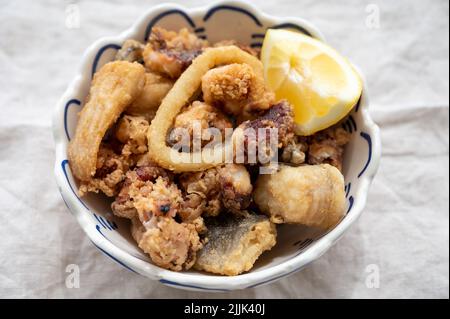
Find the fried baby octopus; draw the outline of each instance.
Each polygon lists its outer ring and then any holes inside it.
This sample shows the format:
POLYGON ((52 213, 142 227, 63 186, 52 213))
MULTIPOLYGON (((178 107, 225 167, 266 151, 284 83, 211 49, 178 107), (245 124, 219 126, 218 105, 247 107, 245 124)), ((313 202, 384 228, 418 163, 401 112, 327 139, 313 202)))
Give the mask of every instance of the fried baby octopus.
POLYGON ((201 217, 184 222, 179 222, 174 219, 182 208, 183 198, 181 192, 172 180, 172 176, 163 169, 159 167, 146 164, 128 172, 122 188, 111 207, 115 215, 131 219, 132 223, 132 234, 141 249, 150 255, 153 262, 161 267, 178 271, 191 268, 196 260, 196 253, 202 246, 199 234, 204 231, 203 221, 201 217))
POLYGON ((282 151, 281 160, 286 163, 294 165, 300 165, 305 163, 313 165, 324 164, 329 164, 337 168, 342 172, 342 164, 345 145, 349 142, 351 135, 341 127, 335 126, 322 131, 318 132, 311 136, 296 136, 287 143, 282 151))
POLYGON ((221 212, 226 211, 238 214, 249 206, 251 200, 252 186, 249 173, 244 165, 232 164, 228 164, 221 167, 213 168, 200 172, 184 173, 179 177, 180 184, 185 194, 185 200, 183 204, 183 208, 180 213, 184 220, 191 220, 202 214, 209 216, 216 216, 221 212))

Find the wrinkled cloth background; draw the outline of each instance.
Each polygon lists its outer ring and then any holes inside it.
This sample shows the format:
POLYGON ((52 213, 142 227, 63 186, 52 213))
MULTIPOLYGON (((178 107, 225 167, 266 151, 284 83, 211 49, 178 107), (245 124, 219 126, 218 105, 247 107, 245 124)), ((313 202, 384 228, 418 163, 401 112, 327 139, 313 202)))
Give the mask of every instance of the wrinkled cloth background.
MULTIPOLYGON (((211 294, 183 291, 161 285, 129 272, 104 255, 93 246, 63 203, 53 178, 54 147, 51 126, 51 116, 56 102, 74 76, 85 48, 99 37, 117 34, 130 26, 141 13, 158 1, 0 1, 0 297, 51 298, 85 297, 90 298, 329 298, 449 298, 449 4, 447 0, 415 1, 361 0, 331 1, 295 0, 285 1, 265 0, 258 3, 261 9, 275 15, 295 15, 306 19, 317 25, 331 44, 361 67, 367 78, 371 101, 371 114, 382 130, 383 155, 379 171, 372 186, 364 214, 341 240, 321 258, 302 271, 268 286, 222 294, 211 294), (70 2, 79 5, 81 21, 79 29, 65 28, 65 9, 70 2), (79 264, 81 280, 79 289, 66 289, 67 264, 79 264), (380 269, 380 288, 370 288, 365 284, 373 264, 380 269), (368 28, 366 21, 373 4, 379 9, 379 28, 368 28)), ((206 3, 191 0, 182 2, 190 7, 206 3)))

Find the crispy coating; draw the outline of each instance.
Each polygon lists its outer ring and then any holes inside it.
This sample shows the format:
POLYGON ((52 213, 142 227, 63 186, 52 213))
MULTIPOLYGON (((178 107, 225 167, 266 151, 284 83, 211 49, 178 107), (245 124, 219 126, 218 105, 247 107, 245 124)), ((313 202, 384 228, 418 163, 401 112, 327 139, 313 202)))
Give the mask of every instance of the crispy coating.
POLYGON ((143 63, 143 58, 142 54, 143 52, 144 46, 141 42, 131 39, 129 39, 124 42, 120 50, 119 49, 116 55, 115 60, 133 62, 143 63))
POLYGON ((122 61, 116 61, 104 65, 94 76, 87 101, 80 114, 74 137, 69 144, 68 151, 68 155, 70 166, 75 177, 82 181, 88 181, 95 175, 97 159, 97 155, 100 144, 107 130, 118 118, 123 111, 141 92, 144 85, 144 76, 145 70, 141 64, 122 61))
POLYGON ((125 115, 118 121, 115 133, 117 140, 124 144, 122 150, 122 154, 126 156, 130 156, 132 154, 143 154, 147 152, 147 135, 149 124, 147 120, 143 117, 137 117, 125 115))
POLYGON ((134 205, 142 222, 147 222, 154 216, 162 216, 175 217, 179 209, 182 202, 182 195, 176 184, 173 183, 167 179, 159 177, 153 183, 147 182, 137 191, 131 193, 131 195, 134 199, 134 205))
POLYGON ((179 210, 182 200, 181 192, 176 185, 171 180, 166 171, 156 166, 147 165, 138 167, 133 170, 126 173, 126 178, 119 193, 111 206, 113 213, 120 217, 131 218, 138 216, 142 222, 146 222, 154 216, 165 216, 174 217, 179 210))
POLYGON ((227 47, 208 48, 199 56, 192 63, 176 82, 163 101, 154 119, 151 124, 148 136, 150 153, 156 163, 164 168, 180 172, 205 170, 205 169, 223 164, 225 161, 225 155, 232 150, 233 145, 229 143, 215 152, 213 157, 204 157, 202 152, 199 154, 180 153, 166 144, 166 138, 176 116, 187 103, 197 90, 201 83, 202 76, 209 70, 218 65, 234 63, 244 63, 252 67, 258 78, 263 78, 263 71, 262 64, 258 59, 234 46, 225 46, 227 47), (193 161, 192 158, 199 158, 199 161, 193 161))
POLYGON ((99 149, 96 166, 96 174, 88 181, 81 181, 78 192, 80 196, 84 196, 88 192, 93 192, 97 193, 100 191, 110 197, 116 196, 120 188, 120 183, 124 180, 126 172, 128 171, 129 167, 133 165, 133 161, 129 157, 116 154, 109 145, 102 144, 99 149))
POLYGON ((342 171, 342 164, 344 149, 345 145, 349 142, 351 135, 341 127, 335 126, 316 133, 310 136, 295 136, 284 148, 282 152, 281 159, 284 163, 288 163, 292 165, 300 165, 305 163, 314 165, 326 163, 335 167, 342 171))
POLYGON ((191 33, 185 28, 181 29, 178 33, 160 28, 154 27, 151 33, 143 53, 145 65, 148 69, 174 79, 178 78, 185 69, 190 65, 194 58, 200 54, 208 45, 207 41, 197 38, 195 34, 191 33))
POLYGON ((238 214, 249 206, 251 201, 252 186, 251 182, 250 175, 244 165, 232 164, 228 164, 223 166, 199 172, 187 173, 182 174, 179 179, 180 186, 184 193, 184 202, 180 211, 180 216, 185 220, 191 220, 196 218, 202 214, 209 216, 216 216, 222 211, 227 211, 238 214))
POLYGON ((323 164, 319 165, 308 165, 296 167, 281 165, 279 171, 273 174, 260 175, 257 180, 254 193, 254 200, 262 212, 270 216, 270 220, 275 223, 286 223, 301 224, 325 229, 329 229, 338 223, 345 213, 345 203, 344 178, 338 169, 328 164, 323 164))
POLYGON ((245 45, 234 40, 222 40, 224 41, 220 41, 214 44, 214 47, 228 46, 232 45, 236 46, 242 50, 258 58, 259 58, 260 54, 260 49, 258 48, 253 48, 247 45, 245 45))
POLYGON ((309 164, 319 164, 326 163, 336 167, 342 172, 342 164, 344 149, 345 145, 349 142, 351 135, 341 127, 333 127, 317 133, 309 138, 308 161, 309 164))
POLYGON ((242 110, 243 104, 249 99, 250 91, 250 86, 254 77, 254 73, 252 68, 245 64, 239 64, 235 63, 215 68, 207 72, 202 78, 202 91, 205 102, 212 104, 219 105, 223 103, 224 110, 230 114, 239 115, 242 110))
POLYGON ((236 150, 235 161, 241 163, 256 164, 258 161, 264 163, 273 157, 278 148, 286 147, 294 138, 294 130, 293 113, 292 108, 286 100, 283 100, 274 105, 261 116, 254 120, 248 120, 240 124, 233 133, 233 142, 236 150), (271 133, 276 133, 276 135, 271 135, 271 133))
POLYGON ((133 102, 131 105, 126 108, 125 113, 132 115, 145 117, 149 122, 153 119, 155 115, 157 110, 163 99, 172 87, 174 82, 170 79, 164 77, 156 73, 152 72, 146 72, 145 75, 145 84, 141 93, 133 102))
POLYGON ((274 104, 275 98, 274 94, 267 89, 263 78, 261 75, 254 72, 253 68, 246 64, 235 63, 215 68, 207 72, 202 78, 202 89, 203 97, 206 103, 223 108, 224 111, 238 117, 249 117, 251 113, 267 109, 274 104))
POLYGON ((295 136, 284 148, 282 152, 281 158, 284 163, 288 163, 294 165, 299 165, 305 163, 306 159, 306 155, 309 147, 307 142, 307 138, 302 136, 295 136))
POLYGON ((250 205, 251 199, 251 194, 253 189, 249 173, 244 165, 236 164, 228 164, 217 168, 219 175, 219 181, 222 199, 222 203, 225 209, 231 212, 239 214, 241 211, 246 209, 250 205))
POLYGON ((178 271, 194 268, 222 275, 237 275, 250 270, 263 252, 272 248, 276 242, 276 223, 292 223, 327 229, 337 224, 344 214, 345 205, 344 182, 341 172, 344 147, 349 140, 349 133, 336 126, 306 137, 295 136, 292 108, 286 100, 275 103, 275 96, 265 85, 259 51, 233 41, 222 41, 209 48, 207 43, 185 29, 174 32, 155 27, 146 45, 134 40, 126 40, 112 62, 105 65, 95 74, 86 103, 81 112, 74 138, 69 145, 68 156, 73 174, 80 182, 79 193, 100 192, 115 198, 110 207, 116 216, 130 219, 132 236, 143 251, 150 256, 153 263, 163 268, 178 271), (259 155, 266 154, 265 159, 275 159, 277 149, 282 149, 281 160, 296 167, 281 165, 273 175, 253 175, 258 167, 266 165, 259 155), (270 129, 276 129, 278 139, 272 144, 270 129), (249 161, 251 152, 258 152, 256 162, 249 161), (243 150, 244 160, 238 161, 238 148, 243 150), (262 215, 247 212, 249 207, 259 210, 262 215), (256 181, 254 189, 248 167, 256 181), (188 132, 180 140, 179 131, 188 132), (220 145, 216 134, 221 133, 220 145), (200 145, 191 142, 200 139, 200 145))
POLYGON ((221 139, 214 142, 223 142, 226 134, 226 128, 231 129, 232 125, 229 119, 219 110, 214 108, 210 105, 199 101, 194 101, 186 110, 177 115, 174 121, 174 126, 169 137, 169 143, 177 145, 190 149, 193 144, 194 138, 201 142, 201 147, 213 140, 214 137, 204 134, 206 129, 213 128, 218 129, 221 135, 221 139), (196 126, 195 133, 195 137, 194 134, 194 126, 196 126))
POLYGON ((198 254, 194 268, 196 269, 223 275, 234 276, 250 270, 256 261, 263 252, 272 248, 276 242, 276 227, 265 216, 252 214, 246 214, 241 216, 233 215, 224 215, 214 218, 208 218, 205 223, 208 230, 206 234, 208 240, 198 254))
POLYGON ((184 193, 185 200, 182 206, 180 213, 183 220, 192 220, 203 214, 214 216, 218 215, 222 209, 220 189, 218 179, 218 172, 214 167, 205 171, 181 174, 179 178, 179 184, 184 193))
POLYGON ((81 181, 79 189, 80 196, 84 196, 88 192, 102 192, 109 197, 116 196, 119 192, 126 173, 130 168, 131 170, 147 151, 147 131, 150 124, 141 117, 124 116, 118 121, 113 130, 109 131, 106 137, 100 146, 97 158, 96 169, 95 175, 88 181, 81 181))
POLYGON ((245 122, 240 127, 248 128, 252 128, 256 130, 260 128, 273 128, 278 130, 278 141, 279 147, 286 145, 292 140, 294 136, 293 127, 293 111, 291 106, 286 100, 282 100, 276 104, 271 106, 267 111, 258 118, 254 120, 245 122))
POLYGON ((202 221, 196 220, 197 224, 191 223, 177 223, 173 218, 160 216, 153 218, 149 227, 145 227, 138 218, 132 218, 131 233, 141 249, 145 252, 149 254, 153 262, 157 265, 164 268, 179 271, 190 268, 195 264, 197 252, 203 247, 198 234, 198 223, 202 224, 202 221))

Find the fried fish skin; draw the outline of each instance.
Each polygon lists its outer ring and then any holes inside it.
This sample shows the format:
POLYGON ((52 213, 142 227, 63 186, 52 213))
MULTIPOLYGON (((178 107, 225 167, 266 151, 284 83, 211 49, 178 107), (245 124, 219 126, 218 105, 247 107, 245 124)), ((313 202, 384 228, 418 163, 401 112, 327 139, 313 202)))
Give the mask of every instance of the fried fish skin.
POLYGON ((222 214, 217 217, 204 219, 207 230, 206 235, 208 239, 204 246, 197 254, 197 260, 194 267, 196 269, 218 274, 231 276, 238 275, 251 269, 256 261, 263 252, 272 248, 276 242, 276 229, 274 224, 270 222, 267 216, 248 213, 239 215, 229 214, 222 214))
POLYGON ((271 221, 278 224, 283 223, 301 224, 324 229, 329 229, 338 223, 344 215, 345 209, 345 201, 344 178, 338 169, 328 164, 322 164, 320 165, 309 165, 294 167, 285 165, 281 165, 279 171, 273 174, 260 175, 257 180, 254 193, 254 201, 259 207, 261 211, 269 216, 271 221))
POLYGON ((86 103, 80 113, 74 137, 69 144, 68 151, 68 155, 70 166, 75 177, 82 181, 88 181, 95 175, 97 156, 100 144, 107 130, 118 118, 124 110, 135 98, 139 96, 143 88, 145 81, 145 69, 141 64, 124 61, 116 61, 105 64, 94 76, 86 103))

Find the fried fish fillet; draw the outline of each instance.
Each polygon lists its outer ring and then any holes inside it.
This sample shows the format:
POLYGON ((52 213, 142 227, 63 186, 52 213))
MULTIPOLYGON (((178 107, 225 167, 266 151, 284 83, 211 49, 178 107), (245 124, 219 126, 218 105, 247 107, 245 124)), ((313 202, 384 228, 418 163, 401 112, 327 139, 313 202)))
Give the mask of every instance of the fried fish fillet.
POLYGON ((323 164, 319 165, 309 165, 294 167, 282 165, 279 171, 273 174, 260 175, 256 183, 254 194, 255 203, 259 206, 260 210, 270 216, 270 220, 275 223, 287 223, 300 224, 324 229, 328 229, 337 224, 343 216, 345 211, 345 203, 344 178, 338 169, 328 164, 323 164))
POLYGON ((113 124, 128 105, 141 94, 145 81, 145 69, 141 64, 124 61, 115 61, 104 65, 94 76, 87 101, 80 114, 76 129, 75 135, 68 147, 68 155, 70 166, 74 175, 80 180, 84 181, 88 181, 95 175, 97 156, 100 144, 108 128, 113 124))
POLYGON ((210 218, 206 219, 205 224, 208 230, 206 234, 208 241, 198 253, 196 262, 194 268, 214 273, 231 276, 240 274, 251 269, 258 258, 264 251, 269 250, 276 244, 276 227, 265 216, 248 213, 242 216, 230 214, 222 214, 218 217, 210 218))

